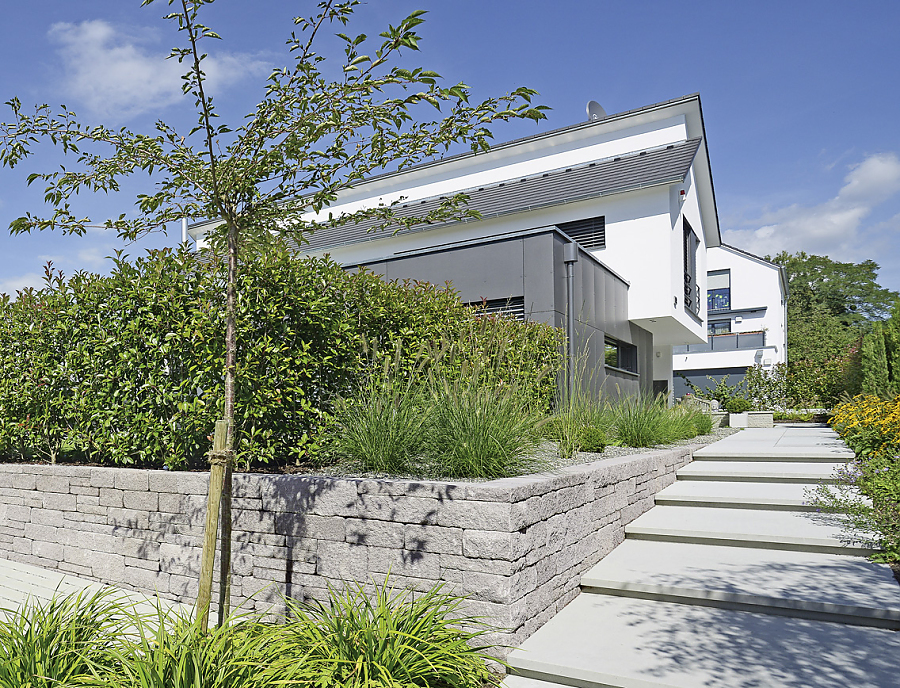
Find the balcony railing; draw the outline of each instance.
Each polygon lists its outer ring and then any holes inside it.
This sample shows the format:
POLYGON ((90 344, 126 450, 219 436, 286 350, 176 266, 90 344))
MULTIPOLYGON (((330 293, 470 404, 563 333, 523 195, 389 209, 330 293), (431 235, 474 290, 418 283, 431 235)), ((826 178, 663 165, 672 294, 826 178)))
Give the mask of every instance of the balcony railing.
POLYGON ((708 337, 707 343, 683 345, 673 347, 673 354, 683 353, 717 352, 753 349, 758 349, 765 346, 765 332, 760 330, 755 332, 735 333, 712 335, 708 337))

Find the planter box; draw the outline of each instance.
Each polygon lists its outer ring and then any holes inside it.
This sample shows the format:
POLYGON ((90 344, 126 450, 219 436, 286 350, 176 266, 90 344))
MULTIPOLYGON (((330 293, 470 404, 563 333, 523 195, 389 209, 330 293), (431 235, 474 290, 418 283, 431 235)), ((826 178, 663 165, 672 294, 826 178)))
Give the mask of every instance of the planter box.
POLYGON ((745 428, 749 427, 749 411, 744 413, 728 413, 729 418, 728 421, 729 427, 736 428, 745 428))
MULTIPOLYGON (((595 461, 542 474, 477 483, 316 477, 288 475, 234 474, 233 606, 260 611, 278 610, 282 594, 296 599, 321 598, 344 581, 389 580, 394 586, 425 590, 442 581, 449 591, 468 596, 466 612, 483 617, 498 629, 483 641, 508 646, 519 645, 577 595, 581 575, 624 540, 624 526, 652 507, 655 494, 675 481, 675 471, 690 461, 696 445, 595 461)), ((197 589, 209 473, 57 465, 1 464, 0 558, 41 566, 183 602, 192 603, 197 589)))
POLYGON ((771 411, 752 411, 748 413, 748 423, 747 427, 752 428, 774 428, 774 413, 771 411))

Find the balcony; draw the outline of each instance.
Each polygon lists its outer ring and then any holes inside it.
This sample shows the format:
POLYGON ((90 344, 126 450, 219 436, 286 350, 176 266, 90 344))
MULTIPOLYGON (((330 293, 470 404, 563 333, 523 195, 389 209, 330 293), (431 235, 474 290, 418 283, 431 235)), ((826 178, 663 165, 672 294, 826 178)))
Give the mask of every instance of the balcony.
POLYGON ((706 344, 696 344, 682 345, 673 347, 673 354, 732 351, 761 348, 765 346, 765 331, 755 331, 754 332, 721 334, 709 336, 706 344))

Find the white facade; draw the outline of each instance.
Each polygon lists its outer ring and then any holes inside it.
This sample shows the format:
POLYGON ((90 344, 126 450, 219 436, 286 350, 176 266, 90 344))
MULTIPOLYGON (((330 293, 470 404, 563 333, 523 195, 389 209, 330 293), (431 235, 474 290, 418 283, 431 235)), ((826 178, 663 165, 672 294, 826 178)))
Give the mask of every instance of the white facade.
MULTIPOLYGON (((667 382, 672 389, 672 346, 706 342, 706 299, 707 249, 721 244, 699 96, 694 95, 493 147, 489 152, 457 156, 373 179, 343 193, 324 213, 336 216, 402 199, 403 204, 529 179, 670 148, 691 140, 701 140, 686 175, 641 185, 640 180, 627 189, 569 202, 565 200, 536 207, 522 207, 480 220, 461 222, 392 235, 367 235, 351 242, 310 249, 312 255, 328 254, 342 265, 352 266, 428 248, 545 227, 601 216, 605 219, 605 247, 590 251, 598 260, 629 282, 627 319, 653 334, 653 380, 667 382), (696 305, 686 308, 685 226, 696 236, 692 261, 695 278, 689 287, 696 305)), ((191 228, 193 238, 202 240, 203 225, 191 228)))
POLYGON ((673 355, 674 370, 685 374, 696 383, 696 378, 710 374, 716 376, 730 374, 729 383, 733 383, 748 368, 758 364, 769 371, 775 364, 787 362, 787 340, 786 321, 788 296, 786 278, 783 268, 751 254, 727 245, 707 250, 707 262, 710 308, 708 315, 709 336, 706 344, 677 347, 673 355))

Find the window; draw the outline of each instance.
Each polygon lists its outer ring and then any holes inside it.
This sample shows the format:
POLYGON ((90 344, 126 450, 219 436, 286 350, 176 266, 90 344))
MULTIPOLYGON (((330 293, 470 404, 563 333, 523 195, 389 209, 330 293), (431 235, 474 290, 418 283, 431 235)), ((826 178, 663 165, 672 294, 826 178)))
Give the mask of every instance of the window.
POLYGON ((557 224, 559 229, 586 249, 600 249, 605 248, 605 216, 597 216, 599 217, 588 218, 572 222, 557 224))
POLYGON ((725 311, 730 310, 731 306, 730 293, 730 270, 709 271, 708 275, 708 290, 707 295, 708 311, 725 311))
POLYGON ((635 373, 637 373, 637 347, 609 338, 605 339, 604 361, 606 366, 635 373))
POLYGON ((697 281, 697 253, 700 242, 686 218, 683 218, 683 246, 684 268, 684 308, 698 315, 700 311, 700 293, 697 281))
POLYGON ((477 309, 479 315, 497 315, 509 317, 516 320, 525 322, 525 313, 524 296, 502 299, 483 299, 465 304, 470 307, 477 309))
POLYGON ((723 321, 710 321, 708 324, 708 335, 729 334, 731 333, 731 320, 725 320, 723 321))

